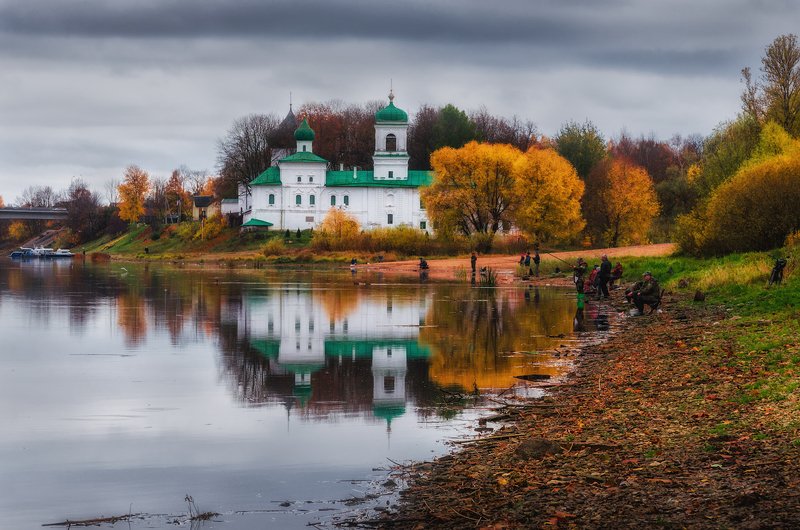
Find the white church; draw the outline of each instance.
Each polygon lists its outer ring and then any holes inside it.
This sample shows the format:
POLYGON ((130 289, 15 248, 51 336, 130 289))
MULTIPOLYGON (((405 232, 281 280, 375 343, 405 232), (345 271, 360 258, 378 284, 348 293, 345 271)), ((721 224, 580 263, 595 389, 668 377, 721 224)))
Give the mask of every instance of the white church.
POLYGON ((296 152, 279 160, 251 182, 249 191, 240 188, 239 207, 243 214, 243 227, 303 230, 317 227, 331 208, 339 208, 354 216, 365 230, 381 227, 409 226, 428 232, 433 231, 420 199, 420 187, 428 185, 432 182, 432 172, 408 170, 407 146, 408 114, 393 104, 394 95, 390 92, 388 105, 375 113, 375 149, 373 157, 373 170, 330 170, 327 161, 313 153, 314 132, 304 119, 294 133, 296 152))

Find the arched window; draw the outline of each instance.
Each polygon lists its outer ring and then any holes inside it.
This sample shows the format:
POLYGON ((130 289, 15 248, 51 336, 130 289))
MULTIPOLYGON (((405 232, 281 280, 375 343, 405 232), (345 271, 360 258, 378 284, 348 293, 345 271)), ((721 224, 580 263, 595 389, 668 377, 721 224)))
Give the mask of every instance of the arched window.
POLYGON ((271 207, 272 206, 275 204, 275 195, 273 194, 269 194, 268 199, 268 203, 271 207))
POLYGON ((345 206, 349 205, 349 197, 348 195, 344 195, 343 200, 343 202, 345 206))
POLYGON ((297 194, 295 198, 296 205, 301 205, 302 203, 302 198, 300 194, 297 194))
POLYGON ((336 206, 336 196, 334 195, 333 194, 330 198, 330 205, 332 206, 336 206))
POLYGON ((297 182, 300 183, 302 182, 302 178, 301 176, 297 176, 297 182))
POLYGON ((390 193, 386 195, 386 199, 385 204, 388 208, 394 206, 394 198, 395 198, 393 193, 390 193))
POLYGON ((309 204, 310 206, 314 206, 315 204, 315 195, 310 195, 309 200, 309 204))
POLYGON ((386 151, 397 151, 397 140, 395 135, 393 134, 388 134, 386 137, 386 151))

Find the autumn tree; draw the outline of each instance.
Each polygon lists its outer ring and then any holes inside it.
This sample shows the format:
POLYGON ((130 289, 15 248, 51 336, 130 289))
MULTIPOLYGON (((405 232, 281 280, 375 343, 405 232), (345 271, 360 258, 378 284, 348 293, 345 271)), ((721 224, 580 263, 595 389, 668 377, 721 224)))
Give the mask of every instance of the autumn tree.
POLYGON ((689 173, 689 179, 701 197, 707 196, 718 186, 733 176, 744 162, 749 159, 759 139, 761 127, 759 123, 751 117, 744 116, 734 121, 722 124, 705 140, 703 147, 703 153, 695 171, 689 173))
POLYGON ((16 200, 17 205, 21 207, 29 207, 50 208, 55 207, 57 203, 60 199, 59 194, 54 191, 51 186, 28 186, 16 200))
POLYGON ((513 218, 515 225, 533 237, 536 241, 566 241, 575 237, 585 226, 581 211, 580 201, 584 190, 584 184, 578 176, 573 166, 553 149, 533 147, 517 158, 515 165, 515 179, 514 192, 516 205, 513 218))
POLYGON ((745 87, 742 97, 744 111, 760 123, 775 121, 794 137, 800 136, 800 47, 794 34, 778 36, 766 49, 762 61, 760 80, 753 80, 749 67, 742 70, 745 87))
POLYGON ((579 177, 585 180, 594 166, 606 157, 606 145, 602 135, 594 124, 589 121, 581 124, 571 121, 563 125, 554 139, 555 146, 559 154, 570 162, 576 170, 579 177))
POLYGON ((772 249, 782 245, 787 236, 800 228, 800 211, 796 206, 800 201, 800 157, 796 151, 780 154, 747 164, 732 178, 716 188, 707 201, 690 214, 679 218, 677 243, 684 252, 699 255, 716 255, 734 252, 772 249))
POLYGON ((149 178, 148 173, 134 164, 126 168, 123 178, 123 182, 118 186, 118 191, 120 199, 119 208, 119 218, 130 223, 138 222, 140 218, 145 212, 145 200, 149 187, 149 178))
POLYGON ((5 206, 5 204, 2 196, 0 194, 0 208, 4 208, 5 206))
POLYGON ((360 234, 360 224, 354 216, 339 208, 331 207, 320 225, 314 232, 312 238, 312 243, 315 248, 327 250, 339 250, 348 248, 360 234))
POLYGON ((435 177, 432 185, 421 190, 422 199, 437 230, 441 232, 459 232, 465 236, 476 235, 482 251, 489 251, 495 233, 511 221, 510 212, 514 203, 515 163, 520 155, 520 151, 508 145, 494 145, 471 142, 458 149, 448 147, 436 150, 430 158, 435 177))
POLYGON ((612 247, 621 244, 639 244, 645 242, 653 219, 658 215, 660 208, 651 178, 644 169, 623 158, 608 158, 597 164, 587 179, 584 200, 584 210, 588 223, 589 232, 597 239, 612 247))
POLYGON ((369 170, 372 166, 372 157, 374 150, 374 133, 375 113, 384 105, 376 100, 362 105, 346 104, 339 100, 332 100, 324 103, 310 103, 302 106, 298 114, 305 116, 315 133, 314 153, 329 161, 332 167, 337 168, 341 165, 349 168, 356 167, 369 170))
POLYGON ((185 178, 182 170, 173 170, 169 179, 166 184, 165 193, 165 198, 170 207, 170 211, 173 211, 180 216, 178 217, 185 218, 191 214, 192 202, 191 196, 185 188, 185 178))
POLYGON ((510 144, 524 152, 535 142, 537 134, 536 125, 531 121, 523 121, 514 115, 510 120, 490 114, 487 108, 483 107, 476 112, 470 113, 470 120, 474 126, 476 140, 487 143, 499 143, 510 144))
POLYGON ((280 123, 274 115, 253 114, 236 120, 223 138, 218 141, 218 148, 217 161, 220 176, 228 181, 232 187, 236 188, 240 185, 249 190, 250 182, 271 165, 272 159, 272 153, 270 138, 278 131, 280 123))

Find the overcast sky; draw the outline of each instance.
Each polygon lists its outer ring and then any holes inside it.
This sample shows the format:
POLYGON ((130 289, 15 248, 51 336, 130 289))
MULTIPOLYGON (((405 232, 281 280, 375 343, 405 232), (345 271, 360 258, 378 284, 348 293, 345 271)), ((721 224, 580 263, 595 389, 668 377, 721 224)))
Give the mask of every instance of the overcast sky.
POLYGON ((252 113, 286 114, 290 90, 295 104, 336 99, 357 103, 386 98, 391 78, 398 106, 412 113, 423 103, 440 105, 451 103, 469 111, 485 105, 491 113, 533 120, 541 132, 552 137, 566 120, 592 120, 608 139, 624 129, 634 135, 652 133, 665 140, 677 133, 707 135, 718 123, 735 117, 739 109, 740 69, 749 65, 757 72, 763 50, 777 35, 798 31, 800 4, 797 0, 422 0, 128 0, 0 0, 0 195, 12 203, 29 184, 65 188, 73 176, 82 177, 99 192, 111 178, 120 178, 126 165, 138 164, 155 176, 166 176, 178 165, 215 171, 217 142, 236 118, 252 113))

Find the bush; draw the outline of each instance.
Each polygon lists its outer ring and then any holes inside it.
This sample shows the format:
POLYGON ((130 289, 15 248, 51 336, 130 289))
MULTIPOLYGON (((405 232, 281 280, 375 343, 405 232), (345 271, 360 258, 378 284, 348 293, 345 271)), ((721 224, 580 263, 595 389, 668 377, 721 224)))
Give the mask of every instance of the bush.
POLYGON ((189 240, 194 238, 196 232, 199 231, 200 224, 192 221, 186 221, 188 222, 183 222, 177 225, 175 232, 178 237, 184 240, 189 240))
POLYGON ((286 246, 283 240, 279 237, 273 237, 262 246, 261 249, 262 254, 266 257, 279 256, 285 253, 286 249, 286 246))
POLYGON ((204 224, 197 227, 197 230, 192 239, 204 239, 209 240, 218 237, 226 226, 226 222, 224 217, 220 215, 214 215, 206 220, 204 224))
POLYGON ((766 250, 782 246, 789 235, 800 229, 800 210, 796 206, 800 201, 800 155, 781 155, 744 167, 730 180, 719 186, 704 204, 687 216, 680 217, 676 239, 682 251, 698 255, 716 255, 741 251, 766 250))

